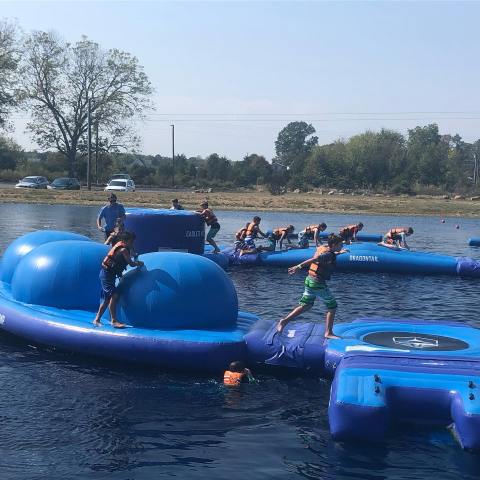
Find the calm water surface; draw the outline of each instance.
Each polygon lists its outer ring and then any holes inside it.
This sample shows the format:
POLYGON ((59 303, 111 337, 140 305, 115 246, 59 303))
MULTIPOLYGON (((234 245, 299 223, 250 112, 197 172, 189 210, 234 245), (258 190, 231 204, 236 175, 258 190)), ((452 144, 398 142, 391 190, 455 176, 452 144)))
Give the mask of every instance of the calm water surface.
MULTIPOLYGON (((225 390, 218 377, 183 375, 129 367, 38 348, 1 333, 0 338, 0 479, 149 479, 171 477, 194 479, 297 478, 334 479, 480 479, 480 456, 462 452, 446 430, 417 431, 406 429, 380 445, 335 444, 330 438, 327 417, 329 382, 313 378, 275 377, 262 373, 259 385, 247 385, 240 391, 225 390)), ((448 277, 430 277, 337 273, 330 283, 339 303, 338 322, 364 315, 448 319, 479 326, 479 282, 448 277)), ((267 228, 289 223, 301 228, 313 222, 324 221, 333 228, 362 219, 366 232, 377 233, 397 225, 412 225, 416 232, 410 242, 415 248, 480 258, 480 251, 467 246, 467 237, 480 234, 479 221, 470 219, 447 219, 443 225, 440 218, 324 215, 319 217, 311 214, 262 213, 262 226, 267 228)), ((94 221, 99 208, 67 206, 28 205, 0 205, 1 251, 16 237, 33 230, 48 228, 74 231, 100 240, 94 221)), ((231 270, 230 274, 237 288, 241 308, 271 319, 277 319, 295 305, 302 290, 303 275, 289 277, 284 270, 257 269, 231 270)), ((218 212, 222 228, 218 236, 220 243, 230 243, 234 231, 252 217, 251 212, 218 212)), ((307 316, 312 320, 323 321, 323 309, 318 304, 307 316)))

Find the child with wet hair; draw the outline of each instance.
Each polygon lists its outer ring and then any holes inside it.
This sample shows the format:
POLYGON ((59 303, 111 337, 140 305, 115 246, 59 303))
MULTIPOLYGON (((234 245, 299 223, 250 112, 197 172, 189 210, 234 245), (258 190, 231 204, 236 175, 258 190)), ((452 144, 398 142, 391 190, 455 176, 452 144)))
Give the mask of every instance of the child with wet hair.
POLYGON ((224 376, 224 385, 229 386, 239 386, 243 383, 248 383, 254 380, 250 370, 246 368, 243 362, 239 361, 234 361, 230 363, 228 370, 225 371, 224 376))

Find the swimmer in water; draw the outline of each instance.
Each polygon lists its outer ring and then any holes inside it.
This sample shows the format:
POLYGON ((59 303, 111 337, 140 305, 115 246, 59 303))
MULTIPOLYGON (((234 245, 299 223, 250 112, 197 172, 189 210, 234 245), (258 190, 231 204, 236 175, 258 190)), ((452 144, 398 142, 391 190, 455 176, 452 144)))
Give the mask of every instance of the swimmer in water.
POLYGON ((224 385, 229 386, 239 386, 243 383, 254 381, 253 377, 250 370, 240 361, 234 361, 229 364, 229 369, 224 372, 224 385))

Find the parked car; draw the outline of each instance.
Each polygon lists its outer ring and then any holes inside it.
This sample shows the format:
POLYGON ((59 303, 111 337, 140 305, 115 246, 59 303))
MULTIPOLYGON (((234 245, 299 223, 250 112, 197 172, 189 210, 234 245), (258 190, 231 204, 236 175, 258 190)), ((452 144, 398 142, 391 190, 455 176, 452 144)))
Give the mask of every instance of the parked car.
POLYGON ((111 180, 107 186, 105 187, 105 191, 116 191, 131 192, 135 191, 135 185, 133 181, 134 180, 123 179, 120 179, 116 180, 111 180))
POLYGON ((27 176, 18 182, 15 186, 15 188, 25 188, 42 189, 46 189, 49 184, 48 180, 42 176, 27 176))
POLYGON ((75 190, 80 190, 81 186, 80 187, 80 182, 75 178, 62 177, 60 178, 54 179, 53 182, 46 188, 52 189, 75 190))
POLYGON ((113 180, 119 180, 121 179, 132 180, 129 174, 116 174, 111 176, 109 183, 113 180))

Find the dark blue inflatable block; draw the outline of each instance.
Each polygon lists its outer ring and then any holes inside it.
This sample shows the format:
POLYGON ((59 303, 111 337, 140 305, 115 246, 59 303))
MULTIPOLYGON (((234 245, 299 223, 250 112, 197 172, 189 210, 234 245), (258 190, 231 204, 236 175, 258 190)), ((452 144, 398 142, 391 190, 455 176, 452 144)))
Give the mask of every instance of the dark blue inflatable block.
POLYGON ((125 225, 127 230, 134 232, 136 235, 135 247, 137 252, 141 254, 163 250, 171 250, 184 251, 189 253, 204 254, 205 228, 205 224, 203 218, 195 212, 182 210, 127 208, 125 225))

